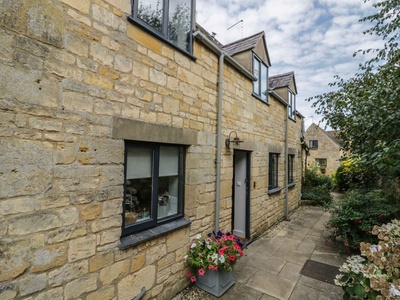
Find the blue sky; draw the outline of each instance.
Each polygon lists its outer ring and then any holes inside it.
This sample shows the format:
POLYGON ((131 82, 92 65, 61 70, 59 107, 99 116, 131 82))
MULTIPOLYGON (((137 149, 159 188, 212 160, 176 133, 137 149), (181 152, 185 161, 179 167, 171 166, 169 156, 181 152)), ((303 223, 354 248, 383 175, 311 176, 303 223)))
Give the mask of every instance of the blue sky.
POLYGON ((353 57, 353 53, 361 49, 378 48, 383 44, 377 37, 363 34, 366 29, 370 28, 371 24, 358 22, 361 18, 372 14, 374 10, 370 1, 366 3, 362 0, 213 0, 197 0, 196 14, 197 22, 210 32, 217 33, 216 38, 224 44, 252 35, 261 31, 265 31, 268 50, 272 65, 269 71, 269 75, 276 75, 294 70, 298 90, 297 101, 297 108, 306 118, 306 128, 313 122, 318 123, 321 117, 316 114, 310 103, 303 100, 309 97, 327 92, 331 90, 327 83, 333 82, 335 74, 346 79, 351 77, 357 72, 359 64, 367 58, 360 55, 353 57), (228 30, 227 29, 240 20, 244 20, 228 30))

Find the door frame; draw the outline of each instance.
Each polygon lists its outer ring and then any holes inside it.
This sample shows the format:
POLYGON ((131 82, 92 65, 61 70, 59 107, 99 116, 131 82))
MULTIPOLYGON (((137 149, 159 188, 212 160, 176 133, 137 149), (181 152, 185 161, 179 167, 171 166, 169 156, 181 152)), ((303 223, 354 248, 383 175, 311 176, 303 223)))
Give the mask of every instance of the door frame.
POLYGON ((250 186, 251 180, 251 151, 239 150, 235 149, 233 155, 233 167, 232 190, 232 206, 231 227, 233 232, 234 227, 235 205, 235 187, 236 157, 235 153, 241 152, 245 153, 246 157, 246 179, 245 183, 246 187, 245 212, 245 239, 250 239, 250 202, 251 184, 250 186))

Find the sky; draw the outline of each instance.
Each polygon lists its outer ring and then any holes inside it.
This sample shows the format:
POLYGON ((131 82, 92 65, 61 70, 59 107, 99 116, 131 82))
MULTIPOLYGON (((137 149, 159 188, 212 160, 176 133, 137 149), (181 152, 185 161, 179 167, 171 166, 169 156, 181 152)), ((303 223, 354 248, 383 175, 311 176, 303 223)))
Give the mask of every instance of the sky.
MULTIPOLYGON (((317 124, 321 121, 322 116, 316 114, 310 103, 304 100, 308 98, 333 90, 328 84, 335 81, 335 74, 345 79, 351 78, 358 70, 358 65, 368 58, 361 55, 352 56, 355 52, 361 49, 380 48, 383 42, 377 37, 363 34, 365 30, 372 27, 372 23, 358 22, 362 17, 369 16, 375 12, 371 2, 366 3, 362 0, 219 0, 197 0, 196 9, 196 21, 208 31, 216 33, 216 39, 224 44, 264 31, 266 35, 267 49, 272 63, 268 73, 271 76, 294 71, 298 93, 296 97, 297 110, 305 117, 305 124, 306 130, 313 122, 317 124)), ((320 123, 323 128, 325 123, 320 123)))

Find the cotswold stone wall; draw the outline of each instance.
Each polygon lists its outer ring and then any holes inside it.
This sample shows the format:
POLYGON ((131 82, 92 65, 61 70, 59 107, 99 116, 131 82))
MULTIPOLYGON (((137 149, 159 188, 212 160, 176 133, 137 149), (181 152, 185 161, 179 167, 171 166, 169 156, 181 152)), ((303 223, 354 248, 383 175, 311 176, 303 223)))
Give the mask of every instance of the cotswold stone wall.
POLYGON ((315 165, 317 159, 327 159, 327 164, 326 169, 324 174, 330 176, 335 172, 340 165, 341 161, 342 151, 339 144, 335 143, 332 139, 328 137, 324 130, 315 124, 312 124, 307 130, 305 134, 306 141, 308 146, 310 140, 318 140, 318 149, 310 149, 310 155, 307 159, 307 165, 310 166, 315 165))
MULTIPOLYGON (((184 258, 191 238, 213 228, 215 220, 217 73, 218 57, 201 44, 195 42, 193 60, 129 23, 127 19, 131 9, 129 0, 4 0, 0 7, 0 275, 0 299, 133 299, 144 286, 147 290, 144 299, 169 299, 186 285, 184 258), (119 248, 121 235, 124 170, 124 140, 113 136, 116 119, 134 120, 163 126, 188 130, 195 133, 197 142, 187 148, 185 186, 185 217, 192 221, 192 225, 125 250, 119 248)), ((251 235, 255 236, 284 216, 284 191, 268 196, 268 149, 269 145, 283 147, 286 112, 283 105, 271 98, 269 107, 251 96, 252 82, 227 64, 224 71, 223 139, 234 129, 251 146, 252 181, 257 181, 257 186, 251 190, 251 235)), ((221 228, 231 231, 233 155, 231 151, 224 148, 222 155, 221 228)), ((289 120, 290 136, 289 147, 299 149, 300 119, 295 123, 289 120)), ((296 187, 289 189, 290 209, 296 208, 299 198, 301 172, 296 170, 296 187)), ((279 169, 279 180, 283 186, 284 170, 282 151, 279 169)), ((301 159, 296 155, 297 165, 300 169, 301 159)))

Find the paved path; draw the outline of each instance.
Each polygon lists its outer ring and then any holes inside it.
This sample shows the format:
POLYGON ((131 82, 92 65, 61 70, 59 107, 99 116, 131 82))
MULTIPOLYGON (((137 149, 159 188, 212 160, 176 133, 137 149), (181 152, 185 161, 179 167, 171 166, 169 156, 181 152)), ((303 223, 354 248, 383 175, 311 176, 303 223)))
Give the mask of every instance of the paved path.
MULTIPOLYGON (((291 221, 284 221, 280 223, 261 237, 249 245, 245 252, 246 256, 241 259, 235 267, 235 283, 229 291, 219 298, 223 300, 240 299, 274 300, 278 299, 289 300, 327 300, 342 299, 342 289, 338 286, 304 276, 300 272, 308 259, 339 267, 344 262, 345 257, 338 254, 337 250, 329 239, 329 235, 325 228, 329 214, 319 207, 302 206, 291 217, 291 221)), ((198 299, 211 300, 219 299, 206 293, 197 291, 198 297, 191 296, 190 292, 179 299, 198 299)))

